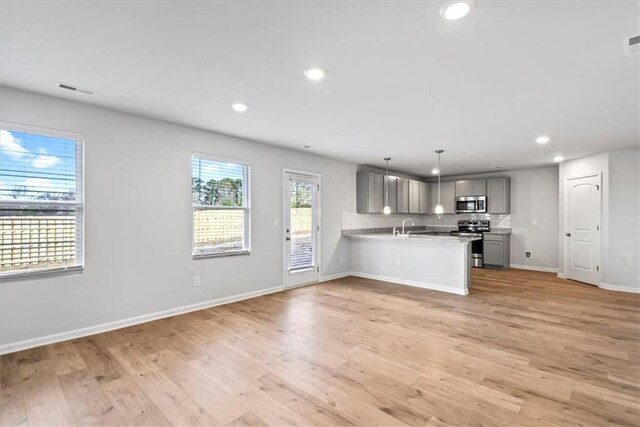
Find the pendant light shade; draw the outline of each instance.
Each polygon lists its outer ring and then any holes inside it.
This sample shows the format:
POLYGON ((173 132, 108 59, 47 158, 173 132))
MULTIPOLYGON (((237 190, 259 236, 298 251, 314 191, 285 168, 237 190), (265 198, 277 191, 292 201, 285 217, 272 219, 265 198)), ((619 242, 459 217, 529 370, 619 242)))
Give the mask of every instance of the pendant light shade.
POLYGON ((441 154, 445 151, 441 149, 435 151, 438 155, 438 166, 437 170, 438 178, 438 197, 437 204, 434 209, 434 213, 439 215, 444 213, 444 209, 440 202, 440 191, 441 183, 440 181, 441 177, 440 172, 441 168, 440 166, 441 158, 441 154))
POLYGON ((385 157, 384 159, 386 162, 386 167, 385 182, 383 183, 385 191, 385 201, 383 209, 383 214, 387 215, 391 214, 391 209, 389 205, 388 195, 389 177, 389 163, 390 157, 385 157))

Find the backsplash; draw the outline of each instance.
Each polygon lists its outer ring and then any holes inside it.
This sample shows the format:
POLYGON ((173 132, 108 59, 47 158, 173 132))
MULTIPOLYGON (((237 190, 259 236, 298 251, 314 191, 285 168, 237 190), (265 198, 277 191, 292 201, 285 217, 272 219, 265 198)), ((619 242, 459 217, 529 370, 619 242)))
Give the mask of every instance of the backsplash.
POLYGON ((424 223, 424 225, 457 226, 458 220, 490 220, 490 228, 511 228, 510 215, 470 213, 472 214, 438 215, 422 215, 424 223))
POLYGON ((424 226, 424 215, 392 214, 393 215, 373 214, 360 214, 352 212, 342 212, 342 230, 370 228, 382 228, 399 226, 405 218, 410 217, 414 220, 415 225, 424 226))
POLYGON ((490 220, 490 226, 493 228, 511 228, 510 219, 510 215, 481 214, 433 215, 409 214, 395 214, 391 215, 373 214, 360 214, 352 212, 342 212, 342 230, 346 230, 370 228, 380 228, 400 226, 403 220, 408 217, 413 219, 416 226, 442 226, 457 227, 458 220, 490 220))

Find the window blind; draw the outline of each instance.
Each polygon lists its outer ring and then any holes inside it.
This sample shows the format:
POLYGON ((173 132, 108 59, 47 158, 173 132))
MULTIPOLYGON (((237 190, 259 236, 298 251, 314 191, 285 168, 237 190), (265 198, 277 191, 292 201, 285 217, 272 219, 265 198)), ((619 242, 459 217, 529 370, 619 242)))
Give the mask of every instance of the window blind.
POLYGON ((2 123, 0 130, 0 275, 16 275, 61 269, 78 268, 83 267, 83 144, 81 136, 29 128, 2 123))
POLYGON ((193 219, 193 240, 192 253, 194 257, 243 253, 248 253, 250 249, 250 204, 249 165, 236 161, 229 161, 202 154, 193 154, 192 159, 192 197, 193 219))

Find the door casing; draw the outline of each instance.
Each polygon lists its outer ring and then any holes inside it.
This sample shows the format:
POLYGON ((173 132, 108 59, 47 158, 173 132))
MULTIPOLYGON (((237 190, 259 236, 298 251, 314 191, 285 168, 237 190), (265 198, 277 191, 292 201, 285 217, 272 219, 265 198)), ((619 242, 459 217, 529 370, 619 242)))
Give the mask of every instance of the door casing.
POLYGON ((570 245, 571 239, 565 235, 569 231, 570 225, 570 214, 569 203, 571 202, 570 195, 570 185, 572 181, 587 178, 597 178, 597 184, 599 188, 598 194, 600 211, 597 213, 599 221, 599 233, 597 245, 597 250, 594 256, 594 264, 600 267, 602 267, 602 205, 603 199, 602 176, 602 172, 593 172, 569 177, 565 178, 564 186, 563 190, 564 194, 564 212, 562 236, 563 240, 564 256, 564 267, 565 277, 572 280, 576 280, 581 282, 599 286, 602 280, 602 268, 599 268, 597 269, 595 283, 582 281, 575 278, 571 277, 571 270, 570 266, 573 253, 570 245))
POLYGON ((288 168, 284 168, 282 175, 282 184, 283 192, 282 205, 283 209, 282 218, 282 253, 283 261, 282 265, 283 277, 283 284, 284 288, 294 288, 318 282, 320 277, 321 261, 321 236, 323 228, 321 221, 321 191, 322 187, 321 180, 321 174, 297 169, 288 168), (286 230, 287 224, 287 210, 286 201, 288 200, 290 188, 286 185, 287 181, 287 174, 293 174, 307 176, 317 179, 319 187, 317 194, 316 208, 317 222, 319 229, 317 232, 316 245, 316 263, 317 267, 315 280, 302 283, 294 283, 290 278, 288 270, 288 265, 286 245, 286 240, 287 234, 286 230))

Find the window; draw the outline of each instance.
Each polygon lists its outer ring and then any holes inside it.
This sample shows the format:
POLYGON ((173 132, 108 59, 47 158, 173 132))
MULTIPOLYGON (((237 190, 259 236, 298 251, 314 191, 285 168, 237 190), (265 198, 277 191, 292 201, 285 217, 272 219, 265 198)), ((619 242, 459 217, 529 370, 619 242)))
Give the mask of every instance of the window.
POLYGON ((248 254, 250 250, 250 201, 249 178, 250 169, 247 164, 236 161, 230 161, 200 154, 193 154, 192 159, 192 197, 193 219, 193 244, 192 253, 194 257, 241 254, 248 254))
POLYGON ((8 276, 83 268, 83 143, 80 135, 0 123, 0 276, 8 276))

